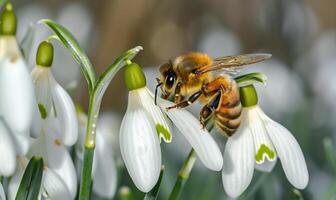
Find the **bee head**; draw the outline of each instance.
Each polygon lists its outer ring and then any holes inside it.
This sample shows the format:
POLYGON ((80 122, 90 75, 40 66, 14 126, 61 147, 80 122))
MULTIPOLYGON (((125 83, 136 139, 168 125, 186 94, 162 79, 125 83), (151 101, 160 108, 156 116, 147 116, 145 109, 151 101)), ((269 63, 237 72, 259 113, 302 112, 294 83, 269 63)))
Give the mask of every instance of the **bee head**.
POLYGON ((163 97, 166 99, 169 97, 172 92, 174 87, 175 87, 177 80, 177 75, 173 69, 173 65, 171 61, 168 62, 160 66, 160 82, 162 85, 161 89, 163 93, 163 97))

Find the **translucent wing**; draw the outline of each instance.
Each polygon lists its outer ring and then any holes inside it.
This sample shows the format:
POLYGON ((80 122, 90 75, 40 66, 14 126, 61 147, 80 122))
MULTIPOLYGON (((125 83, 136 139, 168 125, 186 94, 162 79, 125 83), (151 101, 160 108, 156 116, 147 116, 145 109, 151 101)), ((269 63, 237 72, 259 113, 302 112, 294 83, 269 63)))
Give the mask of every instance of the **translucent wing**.
POLYGON ((256 54, 245 54, 241 55, 227 56, 214 59, 214 61, 212 65, 203 67, 198 69, 195 73, 197 74, 201 74, 206 73, 212 71, 217 71, 221 70, 226 72, 230 74, 235 74, 239 72, 243 67, 241 66, 257 63, 265 60, 270 58, 272 54, 258 53, 256 54))

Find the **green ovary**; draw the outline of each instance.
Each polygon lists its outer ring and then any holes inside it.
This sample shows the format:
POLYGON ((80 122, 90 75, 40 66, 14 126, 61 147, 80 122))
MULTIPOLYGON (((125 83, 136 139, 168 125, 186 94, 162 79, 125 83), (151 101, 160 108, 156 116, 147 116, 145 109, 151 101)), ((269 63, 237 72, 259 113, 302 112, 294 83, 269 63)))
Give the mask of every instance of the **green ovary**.
POLYGON ((162 125, 160 124, 156 124, 156 130, 159 137, 163 137, 165 141, 166 142, 170 142, 172 138, 172 136, 170 132, 162 125))
POLYGON ((276 155, 274 151, 270 149, 267 145, 263 144, 261 144, 256 155, 255 154, 255 159, 257 163, 258 163, 262 162, 263 158, 263 156, 265 153, 270 160, 274 160, 276 155))
POLYGON ((44 105, 39 103, 38 106, 41 118, 44 119, 48 118, 47 117, 47 113, 46 109, 44 105))

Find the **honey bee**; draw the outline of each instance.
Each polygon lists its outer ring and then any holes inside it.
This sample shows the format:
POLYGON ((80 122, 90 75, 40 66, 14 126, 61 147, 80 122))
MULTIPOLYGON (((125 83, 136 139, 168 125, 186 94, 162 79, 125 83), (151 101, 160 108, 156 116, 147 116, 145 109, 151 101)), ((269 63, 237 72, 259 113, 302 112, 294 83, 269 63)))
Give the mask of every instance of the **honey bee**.
POLYGON ((229 137, 233 135, 239 126, 241 121, 241 113, 242 109, 238 85, 232 76, 238 73, 244 65, 252 64, 260 62, 270 58, 272 54, 249 54, 228 56, 212 59, 209 55, 196 52, 192 52, 180 56, 160 66, 160 78, 157 78, 158 84, 155 93, 155 104, 158 87, 161 88, 163 98, 168 99, 171 95, 174 99, 175 105, 166 109, 181 108, 187 107, 197 100, 206 105, 200 110, 199 120, 203 127, 210 129, 216 127, 222 135, 229 137), (215 72, 225 72, 223 73, 213 73, 215 72))

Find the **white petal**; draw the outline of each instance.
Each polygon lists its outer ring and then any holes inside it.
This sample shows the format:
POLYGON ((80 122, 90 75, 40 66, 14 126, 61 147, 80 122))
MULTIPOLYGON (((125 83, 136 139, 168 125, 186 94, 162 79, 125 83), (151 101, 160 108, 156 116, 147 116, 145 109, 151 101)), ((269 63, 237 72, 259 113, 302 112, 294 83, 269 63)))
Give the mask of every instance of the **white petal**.
POLYGON ((71 158, 70 154, 61 142, 60 138, 55 137, 54 133, 49 132, 51 133, 47 133, 48 135, 46 139, 46 149, 47 153, 46 157, 47 161, 46 161, 49 168, 59 175, 59 176, 63 181, 68 189, 68 190, 74 199, 75 196, 77 191, 77 176, 74 165, 71 158))
POLYGON ((67 200, 74 199, 74 197, 72 197, 61 177, 61 176, 51 170, 52 169, 45 168, 43 175, 43 186, 42 188, 43 196, 49 199, 54 200, 67 200))
POLYGON ((275 149, 266 132, 266 129, 263 122, 262 118, 260 117, 258 111, 259 109, 257 106, 250 108, 244 108, 247 116, 248 118, 248 128, 249 126, 253 138, 255 151, 255 167, 260 170, 263 171, 270 172, 273 168, 275 165, 277 157, 275 149))
POLYGON ((97 130, 96 141, 96 146, 94 156, 93 180, 93 191, 101 197, 111 199, 114 195, 116 191, 117 185, 117 172, 115 164, 111 150, 111 145, 105 137, 97 130))
POLYGON ((128 109, 123 119, 120 130, 120 147, 122 156, 127 169, 134 183, 138 189, 144 192, 150 191, 155 185, 159 177, 161 164, 161 152, 159 139, 156 132, 154 123, 147 112, 139 105, 132 104, 132 99, 129 99, 128 109))
POLYGON ((76 143, 78 136, 78 125, 75 107, 73 102, 71 98, 63 88, 55 81, 53 81, 51 88, 51 90, 55 107, 57 118, 59 119, 62 132, 61 131, 62 136, 62 140, 65 145, 70 146, 76 143))
POLYGON ((307 186, 309 178, 308 172, 305 160, 303 154, 299 145, 296 140, 293 136, 286 128, 274 121, 269 118, 260 110, 260 115, 263 115, 264 121, 266 128, 268 134, 276 150, 287 178, 291 184, 295 187, 299 189, 303 189, 307 186))
POLYGON ((0 61, 0 89, 1 93, 0 104, 0 116, 1 114, 14 134, 20 134, 28 136, 31 123, 32 119, 34 100, 34 94, 32 82, 31 78, 24 62, 22 58, 19 57, 14 60, 5 59, 0 61))
POLYGON ((35 136, 39 134, 42 130, 42 126, 45 126, 45 121, 48 117, 53 115, 52 113, 53 103, 50 86, 50 82, 52 81, 51 72, 50 68, 43 67, 39 66, 36 66, 33 70, 31 74, 33 80, 36 98, 36 104, 34 107, 34 113, 32 131, 35 136))
POLYGON ((16 151, 17 155, 22 156, 26 155, 28 153, 30 146, 30 137, 28 136, 16 134, 12 134, 13 141, 15 145, 16 149, 16 151))
POLYGON ((13 174, 15 170, 16 162, 16 153, 15 149, 14 144, 10 135, 11 134, 8 128, 5 124, 2 118, 0 118, 0 167, 0 176, 9 176, 13 174))
MULTIPOLYGON (((223 158, 219 148, 217 144, 211 136, 208 131, 202 128, 198 120, 190 113, 184 109, 172 109, 166 112, 166 113, 171 120, 174 124, 185 137, 191 145, 204 165, 211 170, 218 171, 222 169, 223 162, 223 158)), ((174 104, 168 101, 158 98, 158 102, 162 110, 166 110, 167 107, 174 105, 174 104)))
POLYGON ((139 102, 152 117, 154 121, 156 126, 155 126, 157 131, 160 136, 165 142, 170 143, 172 138, 171 130, 169 125, 168 120, 165 115, 157 105, 155 105, 153 96, 147 87, 146 87, 138 89, 129 92, 129 98, 139 100, 139 102))
POLYGON ((0 181, 0 199, 2 200, 6 200, 6 198, 4 190, 2 185, 0 181))
POLYGON ((244 111, 243 113, 243 120, 240 126, 235 134, 229 138, 227 142, 225 147, 224 158, 224 162, 222 174, 222 179, 224 188, 226 192, 230 197, 235 198, 242 194, 251 182, 253 176, 254 166, 254 150, 253 139, 250 131, 244 119, 244 111))
POLYGON ((18 57, 22 57, 21 52, 19 48, 18 44, 16 40, 16 37, 14 36, 1 35, 0 38, 0 59, 7 58, 13 59, 18 57))

